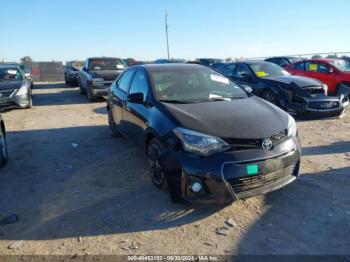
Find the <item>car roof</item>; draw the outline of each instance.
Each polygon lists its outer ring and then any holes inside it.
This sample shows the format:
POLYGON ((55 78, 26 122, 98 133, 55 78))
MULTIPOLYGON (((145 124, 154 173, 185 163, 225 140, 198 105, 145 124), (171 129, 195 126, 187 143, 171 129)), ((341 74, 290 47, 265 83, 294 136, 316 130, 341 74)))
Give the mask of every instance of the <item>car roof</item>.
POLYGON ((0 64, 0 68, 14 68, 18 69, 20 67, 18 65, 12 64, 0 64))
POLYGON ((87 59, 118 59, 123 60, 121 58, 117 57, 106 57, 100 56, 102 57, 90 57, 87 59))
POLYGON ((325 58, 319 58, 317 59, 304 59, 304 61, 317 62, 332 62, 341 60, 343 59, 339 59, 325 58))
POLYGON ((148 71, 153 71, 180 70, 189 70, 208 69, 208 67, 201 65, 197 64, 177 63, 171 63, 167 64, 152 64, 136 65, 129 68, 143 68, 147 70, 148 71))

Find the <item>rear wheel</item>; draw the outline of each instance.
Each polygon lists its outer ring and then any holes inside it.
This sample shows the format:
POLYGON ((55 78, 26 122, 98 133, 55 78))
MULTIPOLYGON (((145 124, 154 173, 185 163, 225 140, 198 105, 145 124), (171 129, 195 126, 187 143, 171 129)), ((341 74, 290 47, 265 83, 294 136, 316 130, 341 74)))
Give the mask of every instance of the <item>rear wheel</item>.
POLYGON ((147 155, 151 176, 152 183, 159 189, 165 191, 167 188, 167 182, 165 174, 165 172, 159 163, 159 158, 163 152, 163 148, 160 142, 155 138, 153 138, 149 143, 147 149, 147 155))
POLYGON ((276 104, 277 100, 276 94, 270 89, 267 89, 263 91, 262 96, 263 99, 271 103, 276 104))
POLYGON ((115 123, 112 112, 110 108, 108 108, 108 119, 109 127, 111 131, 113 137, 120 137, 121 135, 121 134, 117 128, 117 125, 115 123))
POLYGON ((341 83, 337 85, 336 89, 336 93, 335 95, 339 97, 343 94, 349 93, 347 94, 349 94, 350 90, 350 83, 341 83))
POLYGON ((5 166, 8 160, 8 157, 7 146, 5 134, 2 131, 0 127, 0 167, 1 167, 5 166))

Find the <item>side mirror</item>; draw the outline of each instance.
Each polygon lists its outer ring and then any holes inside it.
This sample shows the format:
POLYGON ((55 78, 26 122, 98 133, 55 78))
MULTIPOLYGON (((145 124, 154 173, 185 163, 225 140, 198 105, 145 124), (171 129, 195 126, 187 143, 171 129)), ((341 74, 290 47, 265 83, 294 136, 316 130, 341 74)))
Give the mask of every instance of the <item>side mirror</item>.
POLYGON ((25 78, 30 79, 31 77, 31 73, 27 72, 26 74, 25 72, 25 78))
POLYGON ((245 91, 249 94, 252 94, 253 92, 253 90, 250 86, 246 85, 242 85, 242 87, 244 90, 245 91))
POLYGON ((329 72, 330 74, 334 73, 334 72, 333 68, 329 68, 329 72))
POLYGON ((248 74, 244 73, 242 75, 241 73, 241 77, 245 80, 250 81, 252 80, 252 76, 248 74))
POLYGON ((139 104, 143 104, 144 102, 144 98, 143 93, 132 93, 127 96, 127 101, 133 103, 139 104))

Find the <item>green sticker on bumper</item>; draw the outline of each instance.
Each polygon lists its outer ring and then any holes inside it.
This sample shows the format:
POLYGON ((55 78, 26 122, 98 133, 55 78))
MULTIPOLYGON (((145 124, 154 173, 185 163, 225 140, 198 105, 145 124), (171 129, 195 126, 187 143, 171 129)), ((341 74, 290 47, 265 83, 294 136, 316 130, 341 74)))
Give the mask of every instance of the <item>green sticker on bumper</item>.
POLYGON ((253 175, 258 174, 259 170, 258 172, 258 165, 254 164, 256 165, 250 165, 246 166, 246 170, 248 175, 253 175))

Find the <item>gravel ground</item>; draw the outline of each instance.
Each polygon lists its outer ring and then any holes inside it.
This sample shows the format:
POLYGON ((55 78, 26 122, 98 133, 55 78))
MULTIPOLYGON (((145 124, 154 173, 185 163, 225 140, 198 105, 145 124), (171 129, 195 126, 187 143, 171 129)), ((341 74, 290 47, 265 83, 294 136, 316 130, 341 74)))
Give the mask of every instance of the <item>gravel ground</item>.
POLYGON ((108 127, 104 100, 91 104, 74 88, 65 88, 63 84, 38 84, 33 91, 34 105, 33 109, 12 111, 3 114, 7 125, 10 160, 8 166, 0 170, 0 218, 15 213, 20 218, 16 224, 0 225, 0 254, 55 255, 96 254, 141 254, 145 255, 166 254, 186 255, 267 254, 350 254, 350 137, 350 113, 342 119, 298 122, 303 144, 302 176, 298 181, 278 191, 266 195, 238 201, 228 206, 214 205, 188 205, 172 204, 167 193, 158 191, 151 183, 148 177, 146 161, 142 154, 124 139, 111 137, 108 127), (225 224, 230 219, 233 226, 225 224))

